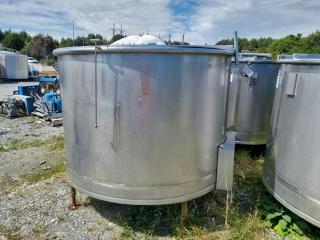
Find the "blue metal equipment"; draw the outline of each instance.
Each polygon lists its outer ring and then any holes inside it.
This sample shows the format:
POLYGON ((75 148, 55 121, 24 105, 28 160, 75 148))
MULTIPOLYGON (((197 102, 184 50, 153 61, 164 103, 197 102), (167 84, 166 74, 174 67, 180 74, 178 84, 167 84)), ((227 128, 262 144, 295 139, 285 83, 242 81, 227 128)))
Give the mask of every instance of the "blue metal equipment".
POLYGON ((62 104, 60 92, 60 86, 59 81, 57 78, 53 77, 40 77, 39 80, 40 91, 39 93, 35 95, 35 112, 39 113, 35 115, 37 115, 46 118, 50 118, 61 117, 62 115, 62 104))
POLYGON ((62 116, 62 104, 60 92, 60 85, 59 80, 55 77, 46 77, 43 76, 38 79, 39 83, 36 85, 22 86, 18 86, 18 89, 14 91, 12 96, 9 96, 7 100, 0 102, 0 113, 10 118, 15 117, 22 115, 30 115, 32 114, 48 119, 54 118, 62 116))

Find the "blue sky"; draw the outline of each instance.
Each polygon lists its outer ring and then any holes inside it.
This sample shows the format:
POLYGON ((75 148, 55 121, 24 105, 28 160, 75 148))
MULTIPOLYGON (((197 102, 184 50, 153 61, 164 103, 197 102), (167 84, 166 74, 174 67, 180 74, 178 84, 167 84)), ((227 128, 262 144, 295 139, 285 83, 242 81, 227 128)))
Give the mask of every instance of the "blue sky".
POLYGON ((72 21, 75 21, 75 35, 82 35, 92 32, 101 34, 105 37, 110 38, 112 32, 108 30, 114 23, 118 29, 121 23, 127 35, 149 32, 166 40, 171 33, 173 39, 180 40, 183 33, 185 33, 185 40, 194 44, 212 44, 221 39, 231 37, 234 30, 238 30, 240 37, 279 37, 294 33, 301 33, 305 35, 320 28, 320 0, 186 0, 77 0, 0 0, 0 29, 24 30, 32 34, 41 33, 48 33, 59 39, 72 36, 72 21))

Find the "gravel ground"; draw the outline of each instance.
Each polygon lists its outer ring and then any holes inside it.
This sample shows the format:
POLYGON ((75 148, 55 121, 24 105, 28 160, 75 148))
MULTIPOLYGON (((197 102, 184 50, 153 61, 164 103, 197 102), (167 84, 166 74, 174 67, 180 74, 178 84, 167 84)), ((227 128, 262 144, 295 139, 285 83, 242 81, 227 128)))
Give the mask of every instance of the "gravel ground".
POLYGON ((104 203, 104 202, 93 200, 81 194, 77 195, 79 201, 84 204, 78 210, 72 211, 67 210, 70 197, 70 190, 64 175, 62 174, 31 185, 23 185, 15 189, 14 191, 7 194, 0 193, 0 239, 6 239, 5 237, 28 239, 117 239, 117 235, 119 231, 119 227, 116 222, 119 217, 121 205, 104 203))
MULTIPOLYGON (((6 175, 15 180, 19 180, 22 175, 33 174, 47 168, 51 165, 54 165, 57 160, 56 156, 50 153, 45 146, 40 146, 36 147, 20 148, 0 152, 0 179, 6 175)), ((0 146, 7 144, 13 141, 20 142, 44 141, 45 140, 51 139, 55 136, 59 136, 63 135, 63 127, 52 127, 46 122, 39 121, 36 117, 31 116, 12 119, 8 119, 0 116, 0 146)))
POLYGON ((6 118, 0 116, 0 145, 8 141, 13 139, 18 140, 27 140, 31 141, 36 139, 43 140, 52 138, 53 136, 57 136, 63 134, 63 126, 54 127, 50 126, 48 122, 40 121, 37 117, 33 116, 29 116, 11 119, 6 118))

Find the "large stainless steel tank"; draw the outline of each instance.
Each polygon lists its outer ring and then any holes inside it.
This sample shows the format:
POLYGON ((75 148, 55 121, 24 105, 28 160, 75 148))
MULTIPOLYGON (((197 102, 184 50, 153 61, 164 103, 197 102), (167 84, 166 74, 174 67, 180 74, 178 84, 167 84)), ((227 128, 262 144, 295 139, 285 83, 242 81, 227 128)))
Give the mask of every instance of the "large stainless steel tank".
POLYGON ((320 136, 320 128, 319 124, 320 114, 319 108, 320 104, 320 55, 306 55, 296 54, 289 58, 280 59, 281 67, 280 74, 276 86, 276 90, 272 114, 270 135, 267 146, 263 176, 264 184, 273 195, 278 200, 289 209, 298 215, 316 226, 320 227, 320 160, 319 156, 320 136))
POLYGON ((0 78, 13 79, 27 79, 28 77, 28 69, 27 56, 22 54, 5 51, 0 51, 0 78))
POLYGON ((53 52, 58 58, 60 78, 62 82, 62 92, 64 113, 65 149, 68 166, 67 174, 71 185, 80 191, 92 197, 112 202, 131 204, 166 204, 186 201, 205 194, 214 188, 217 184, 217 154, 219 144, 223 142, 226 136, 225 127, 225 115, 231 56, 232 52, 215 48, 197 47, 155 46, 107 47, 99 46, 95 62, 95 47, 79 47, 58 49, 53 52), (95 81, 95 65, 97 76, 95 81))
POLYGON ((236 143, 252 145, 266 144, 268 136, 269 122, 271 113, 275 87, 279 66, 276 62, 270 59, 272 57, 268 54, 258 53, 241 53, 239 56, 239 65, 232 61, 232 73, 230 87, 228 114, 228 128, 236 133, 236 143))

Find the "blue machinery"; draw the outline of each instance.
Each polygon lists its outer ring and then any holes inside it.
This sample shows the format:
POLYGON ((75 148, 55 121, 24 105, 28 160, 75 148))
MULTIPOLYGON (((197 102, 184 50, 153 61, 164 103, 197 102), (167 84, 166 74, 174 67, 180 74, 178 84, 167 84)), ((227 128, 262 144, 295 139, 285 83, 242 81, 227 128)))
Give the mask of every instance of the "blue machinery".
POLYGON ((47 119, 62 117, 62 102, 60 92, 60 84, 58 79, 54 77, 39 77, 39 84, 35 85, 23 86, 18 86, 17 90, 13 92, 13 95, 8 97, 7 101, 0 102, 0 112, 10 118, 19 116, 20 115, 29 115, 33 114, 47 119))

